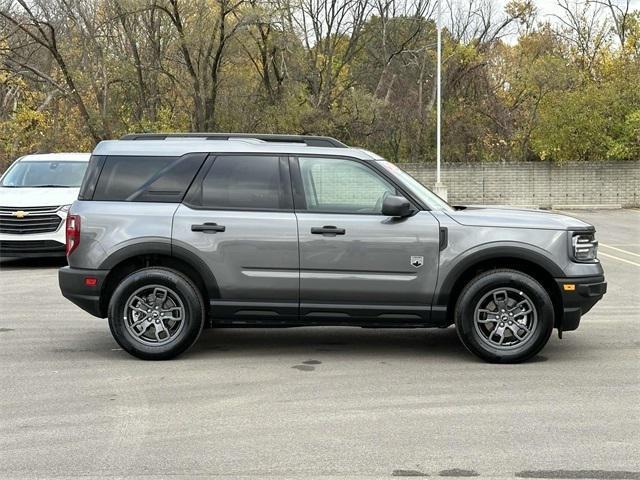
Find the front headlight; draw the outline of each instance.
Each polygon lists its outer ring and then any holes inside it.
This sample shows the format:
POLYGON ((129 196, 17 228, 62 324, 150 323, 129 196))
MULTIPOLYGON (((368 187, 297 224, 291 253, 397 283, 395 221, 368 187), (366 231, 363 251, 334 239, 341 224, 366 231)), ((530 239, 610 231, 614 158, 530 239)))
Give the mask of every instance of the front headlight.
POLYGON ((595 239, 595 232, 579 233, 575 232, 571 238, 572 256, 575 262, 591 262, 597 260, 597 251, 598 243, 595 239))

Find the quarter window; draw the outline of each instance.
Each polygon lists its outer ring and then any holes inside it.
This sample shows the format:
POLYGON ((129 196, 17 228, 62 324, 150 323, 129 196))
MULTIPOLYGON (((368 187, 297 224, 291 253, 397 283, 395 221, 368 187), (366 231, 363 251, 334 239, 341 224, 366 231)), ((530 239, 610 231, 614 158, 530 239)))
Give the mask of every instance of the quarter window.
POLYGON ((387 195, 395 195, 396 189, 370 168, 358 162, 351 160, 332 158, 323 158, 301 157, 299 161, 307 210, 324 212, 380 214, 382 210, 382 202, 387 195))
POLYGON ((93 200, 114 201, 133 201, 136 194, 140 189, 154 180, 158 173, 178 159, 174 157, 126 156, 109 156, 106 160, 95 189, 93 200))
POLYGON ((291 190, 283 187, 286 181, 283 170, 280 166, 280 161, 279 157, 233 155, 235 156, 220 156, 216 157, 211 168, 204 179, 202 185, 202 206, 217 209, 240 209, 277 210, 287 208, 290 202, 286 197, 286 192, 291 190))

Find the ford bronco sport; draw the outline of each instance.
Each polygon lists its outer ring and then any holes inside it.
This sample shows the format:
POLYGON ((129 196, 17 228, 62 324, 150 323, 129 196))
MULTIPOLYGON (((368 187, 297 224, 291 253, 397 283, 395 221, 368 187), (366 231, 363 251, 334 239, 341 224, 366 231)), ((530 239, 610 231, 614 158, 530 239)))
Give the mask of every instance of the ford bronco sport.
POLYGON ((450 206, 397 166, 368 151, 347 146, 329 137, 239 134, 134 134, 115 141, 103 141, 94 149, 77 201, 71 206, 66 225, 68 266, 59 270, 59 283, 64 296, 91 314, 108 320, 113 337, 125 351, 142 359, 170 359, 192 346, 204 327, 284 327, 320 325, 375 327, 447 327, 454 324, 462 343, 473 353, 490 362, 512 363, 527 360, 543 348, 555 327, 561 333, 577 329, 581 318, 607 291, 592 225, 567 216, 543 211, 450 206))

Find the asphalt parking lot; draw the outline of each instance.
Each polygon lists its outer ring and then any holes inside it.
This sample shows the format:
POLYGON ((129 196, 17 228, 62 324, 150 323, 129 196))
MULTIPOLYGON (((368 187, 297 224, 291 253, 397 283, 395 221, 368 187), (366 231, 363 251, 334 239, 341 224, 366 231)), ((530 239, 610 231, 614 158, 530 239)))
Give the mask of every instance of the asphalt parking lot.
POLYGON ((0 273, 0 478, 57 477, 312 478, 395 478, 405 476, 508 478, 585 478, 640 479, 640 210, 572 212, 576 216, 596 225, 610 292, 583 320, 580 329, 559 340, 555 334, 535 361, 520 365, 488 365, 477 360, 464 350, 453 330, 375 330, 340 328, 206 331, 193 349, 176 361, 146 363, 129 356, 112 340, 106 321, 93 318, 61 297, 57 283, 57 262, 1 261, 0 273))

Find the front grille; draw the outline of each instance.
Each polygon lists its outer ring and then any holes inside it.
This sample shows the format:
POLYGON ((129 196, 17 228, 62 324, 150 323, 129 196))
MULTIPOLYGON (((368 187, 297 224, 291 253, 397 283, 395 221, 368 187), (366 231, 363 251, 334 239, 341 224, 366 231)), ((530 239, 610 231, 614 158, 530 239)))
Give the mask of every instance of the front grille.
POLYGON ((60 208, 56 206, 38 207, 10 207, 0 206, 0 233, 17 234, 30 234, 54 232, 58 229, 62 221, 61 217, 54 213, 60 208), (18 217, 18 212, 23 212, 19 215, 25 215, 21 218, 18 217))
POLYGON ((50 240, 36 241, 10 241, 4 240, 0 242, 0 257, 4 254, 29 253, 50 253, 64 251, 65 247, 64 245, 58 242, 50 240))
POLYGON ((61 207, 57 206, 52 206, 30 207, 18 207, 4 206, 0 206, 0 215, 10 215, 17 211, 22 211, 32 213, 54 213, 61 207))

